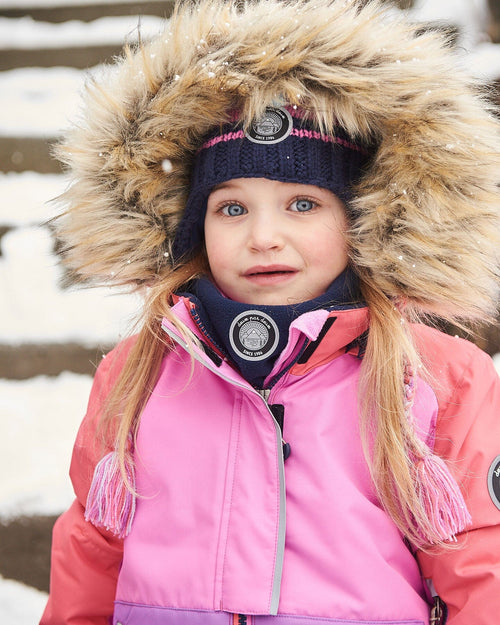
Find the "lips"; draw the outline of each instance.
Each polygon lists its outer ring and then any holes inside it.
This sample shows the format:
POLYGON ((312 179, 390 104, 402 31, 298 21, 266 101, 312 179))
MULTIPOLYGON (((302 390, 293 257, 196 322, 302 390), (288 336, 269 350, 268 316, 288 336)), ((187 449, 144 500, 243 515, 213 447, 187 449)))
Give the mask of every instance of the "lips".
POLYGON ((296 269, 292 267, 284 265, 271 265, 269 266, 254 266, 247 270, 244 274, 245 277, 270 276, 292 274, 298 273, 296 269))
POLYGON ((298 270, 292 267, 284 265, 270 265, 268 266, 255 266, 250 268, 243 274, 245 279, 254 286, 263 287, 276 287, 289 281, 297 275, 298 270))

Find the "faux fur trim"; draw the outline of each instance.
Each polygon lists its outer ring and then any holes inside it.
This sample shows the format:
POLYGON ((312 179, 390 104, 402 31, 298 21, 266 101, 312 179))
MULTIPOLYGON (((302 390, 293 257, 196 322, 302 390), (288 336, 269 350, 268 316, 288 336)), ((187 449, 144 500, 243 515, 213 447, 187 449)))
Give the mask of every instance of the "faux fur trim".
POLYGON ((247 123, 268 105, 283 102, 302 107, 326 131, 340 123, 352 136, 379 145, 373 160, 357 189, 350 241, 353 266, 373 286, 391 296, 404 299, 422 312, 441 312, 463 318, 480 316, 494 308, 498 282, 499 219, 499 126, 475 83, 458 66, 458 60, 437 34, 424 33, 378 2, 327 0, 296 1, 257 0, 248 4, 206 1, 177 8, 161 36, 126 53, 97 80, 87 85, 82 118, 67 134, 56 152, 71 171, 73 183, 61 199, 66 213, 56 221, 65 261, 75 278, 93 283, 140 284, 154 281, 171 271, 167 256, 186 199, 191 159, 208 129, 227 120, 228 111, 240 108, 247 123))

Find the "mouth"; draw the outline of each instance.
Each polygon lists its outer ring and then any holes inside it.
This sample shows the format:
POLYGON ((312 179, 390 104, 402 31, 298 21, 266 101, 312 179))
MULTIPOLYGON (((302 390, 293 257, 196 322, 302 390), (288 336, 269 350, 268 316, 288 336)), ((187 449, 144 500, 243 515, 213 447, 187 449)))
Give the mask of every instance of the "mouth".
POLYGON ((242 275, 250 282, 260 286, 273 285, 288 281, 298 273, 298 270, 290 266, 276 265, 270 266, 256 266, 249 269, 242 275))
POLYGON ((244 274, 245 277, 254 277, 263 276, 263 277, 270 276, 268 277, 277 276, 284 276, 293 274, 298 273, 296 269, 288 266, 278 265, 274 265, 270 266, 259 266, 253 267, 246 271, 244 274))

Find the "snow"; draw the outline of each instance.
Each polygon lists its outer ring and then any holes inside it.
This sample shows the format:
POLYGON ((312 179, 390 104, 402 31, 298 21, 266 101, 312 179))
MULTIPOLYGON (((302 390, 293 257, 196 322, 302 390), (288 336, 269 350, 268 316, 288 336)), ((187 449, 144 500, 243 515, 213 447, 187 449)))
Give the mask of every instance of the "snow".
POLYGON ((62 270, 53 251, 54 243, 48 227, 40 225, 55 215, 56 209, 49 201, 63 191, 67 183, 65 176, 61 175, 46 176, 29 172, 20 173, 0 174, 0 194, 5 200, 0 207, 0 225, 16 226, 1 239, 0 274, 0 291, 4 295, 0 328, 0 343, 11 344, 50 342, 77 342, 84 345, 113 344, 127 331, 141 305, 141 297, 109 288, 87 289, 75 288, 63 290, 59 286, 63 276, 62 270))
POLYGON ((52 23, 36 21, 28 16, 18 18, 10 18, 0 17, 0 49, 26 49, 76 47, 83 47, 95 45, 123 44, 127 42, 135 42, 140 35, 145 40, 161 31, 164 20, 158 17, 150 16, 143 16, 103 17, 90 22, 84 22, 76 20, 60 23, 52 23))
POLYGON ((0 622, 4 625, 33 625, 38 622, 44 609, 47 598, 47 594, 14 581, 5 579, 0 576, 0 622))
POLYGON ((62 270, 53 253, 53 240, 47 228, 29 227, 12 229, 2 239, 3 256, 0 260, 0 290, 5 298, 0 329, 0 342, 6 344, 49 342, 75 342, 85 345, 108 344, 116 342, 132 322, 134 315, 140 308, 140 298, 136 295, 125 294, 110 288, 61 290, 58 286, 62 277, 62 270))
MULTIPOLYGON (((83 344, 115 343, 140 304, 137 296, 113 295, 106 289, 79 291, 62 291, 56 286, 61 274, 56 262, 48 229, 38 225, 52 216, 55 210, 47 201, 61 192, 67 183, 63 175, 42 175, 30 172, 20 174, 0 174, 0 195, 4 200, 0 207, 0 224, 15 228, 3 237, 0 261, 0 291, 3 297, 0 312, 0 343, 13 343, 75 340, 83 344)), ((58 515, 70 505, 73 495, 68 475, 71 452, 78 427, 85 410, 92 381, 90 376, 65 372, 56 377, 38 376, 29 380, 0 380, 0 474, 5 477, 0 482, 0 520, 26 515, 58 515)), ((0 623, 8 625, 32 625, 38 622, 45 606, 47 595, 25 585, 0 577, 0 623)))
MULTIPOLYGON (((3 297, 0 312, 0 343, 13 343, 75 340, 83 344, 115 343, 140 304, 138 296, 111 294, 108 289, 77 291, 61 291, 57 285, 61 271, 57 266, 48 229, 38 225, 53 216, 55 208, 46 202, 60 193, 68 182, 63 175, 42 175, 31 172, 18 174, 0 174, 0 195, 4 200, 0 206, 0 224, 13 227, 1 240, 3 254, 0 258, 0 291, 3 297)), ((78 427, 85 410, 92 381, 90 376, 65 372, 56 377, 38 376, 29 380, 0 380, 0 474, 5 477, 0 482, 0 520, 25 515, 57 515, 69 506, 74 496, 68 474, 71 452, 78 427)), ((19 583, 0 578, 0 624, 32 625, 38 621, 44 608, 47 595, 19 583)))
POLYGON ((79 95, 88 72, 66 67, 52 67, 50 68, 19 68, 0 73, 0 135, 23 137, 57 137, 63 128, 68 126, 68 120, 74 119, 79 107, 79 95))
POLYGON ((65 372, 56 377, 38 376, 28 380, 0 380, 0 419, 2 434, 0 438, 0 474, 9 477, 0 483, 0 518, 4 520, 24 515, 56 515, 68 507, 74 497, 68 475, 72 446, 87 403, 92 380, 90 376, 65 372))
MULTIPOLYGON (((2 9, 28 9, 37 7, 38 8, 50 8, 72 6, 80 6, 110 4, 136 4, 138 0, 2 0, 2 9)), ((163 0, 157 3, 159 4, 163 4, 163 0)))
POLYGON ((0 173, 0 186, 2 201, 0 208, 0 226, 9 226, 16 227, 37 225, 54 216, 57 212, 54 205, 49 203, 51 199, 56 198, 65 188, 67 184, 66 176, 53 174, 40 174, 33 172, 23 172, 21 173, 0 173))

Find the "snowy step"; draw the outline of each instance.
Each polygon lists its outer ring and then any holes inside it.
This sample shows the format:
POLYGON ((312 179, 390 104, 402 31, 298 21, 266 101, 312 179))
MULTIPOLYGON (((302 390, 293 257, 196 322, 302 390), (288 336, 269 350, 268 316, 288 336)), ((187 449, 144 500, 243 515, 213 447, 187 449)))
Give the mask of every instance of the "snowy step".
POLYGON ((17 172, 31 170, 43 173, 60 173, 60 166, 50 155, 50 144, 77 115, 80 101, 80 93, 88 76, 99 71, 100 66, 87 71, 67 67, 35 68, 31 66, 0 72, 0 144, 0 170, 17 172))
POLYGON ((74 497, 68 475, 72 448, 80 422, 84 414, 91 385, 91 377, 65 373, 55 378, 40 377, 23 381, 0 381, 0 473, 8 478, 0 481, 0 576, 0 620, 1 624, 31 625, 38 622, 46 601, 46 595, 2 578, 8 577, 42 590, 48 589, 49 553, 52 526, 56 516, 68 507, 74 497))
POLYGON ((15 49, 44 49, 48 48, 57 49, 72 46, 85 48, 90 45, 121 45, 127 41, 136 42, 140 33, 141 38, 146 39, 160 31, 164 25, 164 19, 156 16, 142 15, 131 15, 114 17, 104 16, 89 22, 84 22, 80 20, 73 20, 62 23, 52 23, 36 21, 29 16, 17 18, 10 18, 0 17, 0 49, 4 50, 15 49))
POLYGON ((70 120, 77 116, 80 100, 80 93, 88 76, 99 71, 99 67, 87 72, 68 67, 34 68, 29 67, 16 69, 0 73, 0 136, 35 138, 53 138, 59 136, 62 129, 68 125, 70 120))
POLYGON ((88 23, 77 20, 56 24, 37 21, 28 16, 20 18, 0 18, 0 49, 4 50, 15 49, 59 49, 70 46, 80 47, 84 48, 90 45, 120 45, 126 42, 136 42, 139 36, 146 39, 162 30, 165 21, 158 17, 132 15, 134 16, 110 17, 105 16, 88 23))
POLYGON ((0 380, 0 426, 2 433, 0 440, 0 465, 1 475, 9 477, 0 481, 0 523, 28 515, 57 515, 68 507, 74 497, 68 474, 73 446, 78 429, 85 413, 92 382, 91 376, 66 372, 55 378, 42 376, 28 380, 14 381, 0 380))
POLYGON ((32 625, 39 622, 47 600, 47 594, 19 582, 0 577, 0 622, 5 624, 26 625, 32 625))
POLYGON ((0 70, 3 71, 19 67, 44 67, 61 66, 87 68, 110 59, 121 52, 123 45, 127 43, 134 44, 139 38, 146 40, 161 31, 165 21, 158 16, 135 16, 102 17, 91 22, 84 22, 75 20, 57 24, 37 21, 28 16, 20 18, 10 18, 0 17, 0 70))
POLYGON ((141 305, 140 297, 109 288, 82 289, 74 288, 63 289, 59 286, 63 278, 63 272, 53 251, 54 243, 48 228, 36 226, 9 230, 2 239, 2 256, 0 260, 0 291, 2 295, 0 334, 0 346, 42 345, 73 343, 90 348, 115 344, 127 330, 141 305))
POLYGON ((102 62, 108 61, 120 54, 122 47, 118 45, 99 45, 101 46, 75 47, 69 47, 58 49, 54 49, 0 50, 0 71, 9 70, 18 67, 50 67, 56 65, 60 65, 82 69, 87 68, 102 62))
MULTIPOLYGON (((50 554, 52 528, 57 517, 49 516, 42 517, 25 517, 11 521, 5 524, 0 522, 0 575, 9 579, 20 581, 40 591, 48 592, 49 588, 50 554)), ((46 599, 44 595, 37 597, 41 605, 46 599)), ((13 623, 18 621, 8 621, 13 623)))
POLYGON ((18 227, 29 227, 41 224, 54 216, 57 211, 51 201, 63 192, 68 183, 68 179, 62 175, 42 175, 30 172, 25 172, 20 174, 10 173, 0 173, 0 192, 2 199, 0 207, 0 226, 13 228, 18 227))
POLYGON ((113 345, 92 348, 74 343, 66 343, 44 344, 37 344, 5 345, 0 344, 0 378, 7 380, 23 380, 32 378, 39 375, 56 376, 66 371, 84 375, 94 375, 97 366, 104 354, 111 349, 113 345))
POLYGON ((5 137, 0 137, 0 170, 6 172, 21 172, 27 170, 43 173, 61 173, 61 165, 51 156, 50 149, 50 143, 46 140, 41 138, 5 137))
POLYGON ((91 289, 64 289, 60 288, 63 272, 54 253, 54 243, 49 228, 41 225, 61 210, 49 201, 60 194, 69 182, 63 175, 42 175, 31 172, 19 174, 0 174, 0 193, 2 197, 0 208, 0 225, 4 233, 1 240, 0 273, 0 291, 3 297, 1 310, 0 343, 3 351, 0 357, 5 370, 2 374, 8 377, 24 377, 41 373, 56 374, 63 368, 88 372, 100 358, 99 348, 115 344, 126 331, 141 304, 140 297, 107 288, 91 289), (14 354, 19 346, 29 350, 24 357, 32 366, 14 354), (79 364, 69 365, 70 357, 74 357, 79 364))
POLYGON ((104 2, 103 0, 88 0, 64 2, 64 0, 45 0, 41 2, 30 0, 15 2, 4 0, 0 9, 0 17, 17 18, 28 15, 34 19, 40 21, 58 23, 72 20, 91 21, 103 16, 150 15, 161 17, 168 17, 171 13, 173 6, 173 0, 152 0, 143 2, 135 0, 128 1, 122 0, 104 2))

